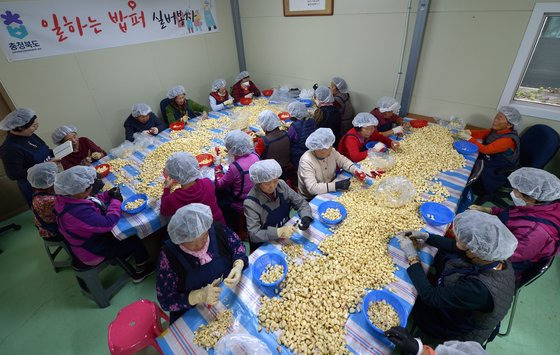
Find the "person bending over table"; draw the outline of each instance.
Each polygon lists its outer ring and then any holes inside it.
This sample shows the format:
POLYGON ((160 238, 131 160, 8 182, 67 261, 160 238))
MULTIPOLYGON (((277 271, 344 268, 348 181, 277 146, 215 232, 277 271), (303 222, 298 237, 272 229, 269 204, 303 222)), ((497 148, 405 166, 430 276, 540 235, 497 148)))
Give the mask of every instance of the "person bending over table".
POLYGON ((392 135, 403 134, 404 130, 403 126, 408 125, 402 117, 398 116, 398 112, 400 109, 400 104, 392 97, 385 96, 380 98, 377 103, 377 106, 370 113, 376 117, 379 122, 378 129, 379 133, 387 137, 392 135), (393 125, 397 125, 394 128, 393 125))
POLYGON ((191 99, 187 99, 185 89, 183 86, 175 86, 168 91, 167 96, 169 100, 162 113, 168 124, 178 121, 186 121, 189 119, 197 117, 201 115, 203 120, 207 118, 207 112, 211 110, 209 107, 199 104, 191 99))
POLYGON ((56 163, 50 162, 46 162, 37 164, 27 170, 27 178, 34 190, 31 208, 34 215, 34 219, 35 225, 39 231, 39 235, 43 238, 53 241, 64 240, 59 232, 54 209, 56 198, 54 191, 54 185, 55 177, 58 172, 58 167, 56 163))
POLYGON ((510 260, 514 267, 517 281, 521 280, 522 272, 541 261, 557 255, 560 251, 560 179, 554 175, 544 170, 533 168, 520 168, 507 177, 513 189, 511 196, 515 206, 505 209, 494 207, 484 207, 473 205, 469 208, 496 215, 502 221, 518 240, 518 245, 510 260))
POLYGON ((238 102, 242 98, 252 98, 262 96, 260 91, 251 79, 248 71, 242 71, 237 75, 235 79, 235 83, 231 89, 231 94, 235 102, 238 102))
POLYGON ((7 115, 0 123, 0 130, 7 131, 7 135, 4 141, 0 147, 0 157, 2 160, 6 174, 10 180, 16 181, 19 189, 27 204, 31 206, 33 194, 33 189, 27 178, 27 170, 34 165, 43 162, 51 160, 55 161, 53 152, 41 138, 34 133, 39 126, 39 120, 36 114, 32 109, 26 108, 19 108, 7 115))
POLYGON ((137 103, 132 106, 131 114, 127 118, 124 123, 125 133, 125 139, 132 142, 134 141, 134 134, 141 132, 147 133, 152 135, 156 135, 166 129, 166 125, 160 121, 160 120, 153 112, 150 106, 144 103, 137 103))
POLYGON ((209 95, 209 99, 210 105, 213 111, 219 111, 225 109, 229 106, 233 104, 233 99, 227 91, 226 86, 226 81, 223 79, 216 79, 212 84, 211 88, 212 92, 209 95))
POLYGON ((378 121, 372 114, 365 112, 357 114, 355 118, 351 121, 354 127, 343 136, 338 145, 338 151, 345 156, 354 162, 359 162, 367 158, 368 154, 368 150, 366 146, 367 142, 377 141, 373 148, 374 151, 382 151, 386 146, 396 150, 400 146, 399 142, 390 139, 380 134, 377 130, 378 121))
POLYGON ((335 146, 337 146, 340 138, 344 132, 341 131, 341 116, 339 110, 335 107, 333 105, 334 100, 333 95, 330 89, 324 86, 319 86, 315 91, 315 99, 317 108, 314 113, 314 117, 317 127, 330 128, 333 132, 335 136, 335 146))
POLYGON ((288 111, 290 114, 292 122, 288 130, 288 134, 290 141, 290 154, 292 166, 297 169, 301 157, 306 150, 305 142, 309 135, 314 132, 317 128, 316 124, 306 107, 304 103, 297 101, 288 104, 288 111))
POLYGON ((305 152, 301 158, 298 170, 298 192, 307 199, 311 199, 316 195, 332 192, 348 190, 350 186, 350 179, 341 180, 336 182, 332 181, 336 178, 338 168, 349 172, 354 175, 360 175, 362 172, 357 165, 342 155, 332 147, 335 137, 332 131, 328 128, 319 128, 307 138, 305 145, 309 150, 305 152))
POLYGON ((224 277, 224 284, 233 291, 241 278, 243 269, 249 265, 245 247, 236 234, 220 222, 214 221, 210 208, 203 204, 193 203, 179 209, 169 222, 167 229, 170 239, 166 240, 160 253, 158 264, 156 287, 157 298, 163 309, 170 312, 170 325, 189 309, 199 304, 205 304, 212 305, 218 302, 221 289, 219 285, 224 277))
POLYGON ((303 197, 291 189, 283 180, 279 179, 282 174, 282 169, 276 160, 268 159, 254 163, 249 169, 250 177, 254 185, 244 202, 244 210, 252 251, 257 248, 264 242, 288 238, 295 232, 296 226, 284 224, 290 219, 290 212, 293 207, 298 213, 301 219, 301 223, 299 227, 302 231, 307 230, 313 220, 311 207, 303 197))
POLYGON ((458 136, 462 139, 467 140, 478 146, 480 155, 478 159, 484 159, 484 167, 480 177, 473 185, 472 191, 478 195, 487 194, 491 194, 504 185, 510 172, 519 166, 520 144, 520 139, 517 130, 522 120, 521 115, 518 110, 510 106, 502 106, 493 121, 491 129, 483 130, 469 130, 459 131, 458 136), (476 139, 483 139, 481 143, 476 139))
POLYGON ((135 271, 131 276, 135 284, 142 281, 156 269, 150 261, 148 253, 138 236, 129 237, 122 241, 115 238, 111 231, 118 222, 122 214, 121 209, 122 197, 117 187, 93 197, 90 194, 97 174, 94 168, 83 166, 75 166, 56 175, 54 185, 56 195, 55 211, 60 232, 70 245, 72 253, 79 262, 85 265, 92 266, 98 265, 106 259, 119 258, 125 259, 133 253, 136 265, 135 271))
POLYGON ((398 237, 401 247, 410 265, 406 270, 419 295, 411 313, 415 323, 423 333, 441 343, 447 340, 476 341, 483 344, 506 315, 512 302, 515 289, 514 271, 509 259, 517 246, 517 241, 513 235, 497 217, 478 211, 468 210, 456 216, 453 222, 453 230, 456 236, 456 240, 426 233, 413 231, 401 232, 398 237), (434 262, 437 283, 431 283, 421 266, 413 240, 422 241, 439 249, 434 262))
POLYGON ((71 141, 73 149, 73 152, 60 160, 64 170, 77 165, 89 165, 94 161, 96 161, 107 155, 105 151, 88 138, 84 137, 79 137, 77 134, 77 127, 69 125, 64 125, 55 129, 51 135, 53 143, 57 145, 63 144, 67 141, 71 141))
POLYGON ((276 160, 280 165, 282 169, 282 175, 280 178, 286 181, 295 179, 295 169, 292 164, 290 159, 291 145, 288 133, 285 131, 280 129, 281 125, 281 121, 276 114, 269 110, 263 110, 258 117, 258 124, 263 130, 265 132, 265 136, 258 138, 255 147, 256 154, 259 154, 261 160, 270 159, 276 160))
POLYGON ((165 170, 167 174, 164 184, 164 191, 161 199, 160 212, 162 216, 172 216, 179 208, 192 203, 202 203, 210 207, 215 220, 225 225, 224 218, 217 201, 214 183, 209 178, 202 178, 198 160, 192 154, 185 152, 179 152, 171 155, 165 163, 165 170), (176 183, 182 185, 171 193, 171 186, 176 183))
POLYGON ((332 92, 334 100, 334 105, 339 111, 341 119, 341 132, 346 132, 352 128, 352 120, 354 116, 354 109, 352 105, 348 91, 348 86, 346 82, 343 78, 337 77, 333 77, 330 84, 330 88, 332 92))
POLYGON ((240 130, 233 130, 228 133, 225 138, 225 146, 228 152, 234 157, 234 161, 230 165, 226 173, 224 174, 222 165, 218 162, 215 168, 215 179, 216 191, 218 203, 223 213, 229 227, 239 226, 239 216, 243 214, 243 202, 247 196, 253 185, 249 175, 249 168, 255 163, 259 161, 259 157, 254 153, 253 144, 250 136, 240 130))

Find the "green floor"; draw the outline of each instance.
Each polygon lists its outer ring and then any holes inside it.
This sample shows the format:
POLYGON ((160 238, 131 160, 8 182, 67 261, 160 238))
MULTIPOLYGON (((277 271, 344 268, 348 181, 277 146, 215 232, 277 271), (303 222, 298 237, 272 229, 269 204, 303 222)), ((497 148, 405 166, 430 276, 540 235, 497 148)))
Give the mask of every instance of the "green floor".
MULTIPOLYGON (((64 270, 55 275, 47 258, 42 243, 32 223, 31 213, 27 212, 1 224, 13 222, 24 226, 19 232, 10 231, 0 235, 0 248, 4 251, 0 256, 1 283, 0 288, 0 354, 108 354, 107 339, 107 326, 121 307, 141 298, 155 300, 155 279, 153 275, 138 286, 129 282, 112 300, 110 308, 98 309, 95 304, 81 294, 71 270, 64 270)), ((499 338, 488 346, 489 354, 555 354, 560 347, 560 262, 556 262, 548 273, 532 285, 522 291, 512 332, 507 338, 499 338)))

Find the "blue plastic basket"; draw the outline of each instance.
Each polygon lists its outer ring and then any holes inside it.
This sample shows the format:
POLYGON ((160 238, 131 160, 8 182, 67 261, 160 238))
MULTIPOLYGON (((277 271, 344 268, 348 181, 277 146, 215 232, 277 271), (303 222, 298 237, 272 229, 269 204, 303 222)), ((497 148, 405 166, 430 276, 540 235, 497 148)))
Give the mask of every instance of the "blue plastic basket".
POLYGON ((460 153, 464 155, 478 153, 478 146, 470 142, 464 140, 460 140, 453 143, 453 147, 460 153))
POLYGON ((124 200, 121 205, 121 210, 129 214, 136 214, 144 210, 147 205, 148 199, 147 195, 145 194, 135 194, 124 200), (144 203, 138 207, 133 209, 129 210, 125 207, 127 203, 134 201, 138 199, 143 199, 144 203))
POLYGON ((288 269, 288 265, 285 259, 282 254, 276 253, 265 253, 255 260, 252 266, 252 273, 254 282, 269 296, 274 296, 276 292, 275 291, 283 280, 284 280, 287 274, 288 269), (265 283, 260 280, 260 276, 265 270, 268 265, 281 265, 284 267, 284 271, 282 277, 278 280, 272 283, 265 283))
POLYGON ((362 313, 366 320, 373 330, 381 334, 384 334, 384 332, 373 324, 370 320, 367 313, 370 303, 384 300, 394 308, 399 317, 401 327, 406 327, 407 320, 408 316, 403 306, 395 295, 388 291, 383 289, 384 290, 372 290, 366 294, 363 300, 362 309, 362 313))
POLYGON ((321 203, 318 207, 318 211, 319 217, 321 221, 327 224, 335 225, 339 223, 345 219, 347 215, 347 211, 344 206, 340 203, 335 201, 328 201, 321 203), (339 210, 342 217, 335 220, 333 220, 327 219, 322 216, 323 212, 324 214, 328 208, 334 208, 339 210))
POLYGON ((434 226, 439 226, 447 224, 452 222, 454 217, 453 211, 446 206, 442 204, 434 202, 426 202, 420 206, 420 212, 427 224, 434 226), (433 215, 433 219, 432 219, 427 215, 433 215))
POLYGON ((313 103, 311 99, 299 99, 300 102, 304 103, 306 107, 311 107, 313 103))

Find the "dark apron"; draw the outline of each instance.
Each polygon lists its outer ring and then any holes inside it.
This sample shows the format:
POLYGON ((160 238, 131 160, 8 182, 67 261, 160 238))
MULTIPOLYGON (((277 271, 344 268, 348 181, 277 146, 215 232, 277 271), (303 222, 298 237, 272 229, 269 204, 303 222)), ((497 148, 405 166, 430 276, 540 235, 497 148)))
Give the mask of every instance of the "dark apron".
MULTIPOLYGON (((29 149, 23 145, 18 144, 16 145, 33 156, 34 165, 40 163, 47 161, 50 157, 51 152, 49 147, 45 144, 38 145, 36 150, 29 149)), ((18 186, 28 205, 31 207, 32 200, 33 196, 33 189, 27 178, 17 179, 18 186)), ((27 144, 31 144, 29 141, 27 144)))
MULTIPOLYGON (((248 196, 247 198, 255 202, 268 213, 268 215, 264 225, 262 225, 261 229, 265 229, 269 227, 279 227, 285 224, 289 220, 289 216, 291 208, 291 203, 284 198, 283 194, 277 192, 278 197, 280 201, 279 205, 276 209, 272 209, 265 204, 261 205, 258 199, 252 196, 248 196)), ((261 246, 264 243, 256 243, 250 242, 251 250, 254 250, 261 246)))

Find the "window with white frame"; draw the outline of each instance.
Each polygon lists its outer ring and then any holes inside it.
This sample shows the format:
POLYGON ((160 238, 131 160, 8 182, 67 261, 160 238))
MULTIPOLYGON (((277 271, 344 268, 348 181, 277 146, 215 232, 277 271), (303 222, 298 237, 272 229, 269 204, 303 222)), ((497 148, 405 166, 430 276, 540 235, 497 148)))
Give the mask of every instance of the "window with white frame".
POLYGON ((560 3, 536 3, 533 12, 501 99, 499 105, 511 105, 517 108, 522 114, 560 121, 560 3))

